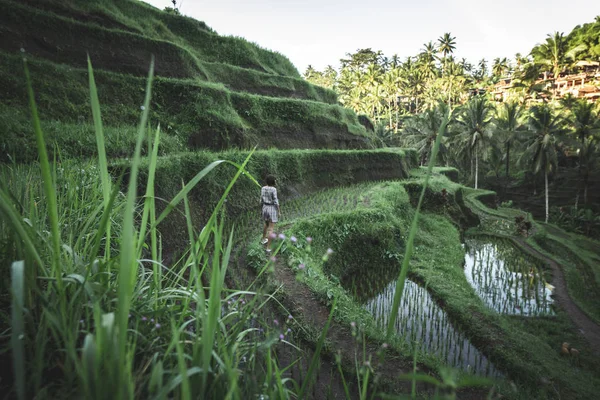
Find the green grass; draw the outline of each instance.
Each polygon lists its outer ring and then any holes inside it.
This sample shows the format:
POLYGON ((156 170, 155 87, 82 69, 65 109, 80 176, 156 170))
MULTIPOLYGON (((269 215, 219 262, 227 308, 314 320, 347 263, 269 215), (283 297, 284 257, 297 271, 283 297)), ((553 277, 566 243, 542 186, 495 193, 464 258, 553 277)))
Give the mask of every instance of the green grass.
MULTIPOLYGON (((568 241, 563 237, 559 238, 547 233, 542 224, 533 221, 531 215, 516 209, 508 208, 490 209, 478 199, 492 196, 493 192, 468 189, 465 198, 467 203, 481 219, 482 223, 480 227, 471 231, 475 233, 489 233, 502 236, 511 236, 515 234, 514 217, 523 216, 534 223, 534 234, 527 239, 528 244, 547 256, 557 261, 563 269, 570 297, 593 319, 597 319, 597 295, 598 287, 594 282, 593 254, 589 254, 589 249, 578 247, 576 237, 572 237, 568 241)), ((571 396, 579 398, 585 398, 583 394, 584 387, 583 383, 576 384, 568 378, 569 368, 579 372, 581 368, 573 368, 572 363, 564 359, 559 364, 555 353, 562 342, 571 340, 587 348, 588 344, 573 336, 574 329, 570 323, 568 317, 562 312, 558 312, 555 323, 548 322, 552 325, 561 326, 569 325, 569 329, 565 331, 565 339, 556 338, 550 342, 551 335, 539 326, 544 324, 538 324, 531 335, 539 337, 546 342, 546 349, 539 343, 532 348, 539 349, 538 356, 543 358, 539 365, 554 365, 557 371, 561 370, 567 375, 561 379, 567 387, 571 396)), ((556 380, 551 380, 550 386, 543 386, 544 391, 557 391, 556 380)), ((588 370, 597 371, 599 366, 593 362, 588 364, 588 370)), ((513 333, 523 335, 524 340, 527 335, 518 332, 522 330, 522 326, 513 333)), ((530 338, 521 342, 532 347, 530 338)), ((588 348, 585 352, 592 352, 588 348)), ((545 379, 549 375, 543 374, 545 379)), ((562 232, 568 236, 572 235, 562 232)))
MULTIPOLYGON (((407 176, 410 166, 414 165, 415 152, 411 150, 394 149, 364 151, 354 150, 343 151, 339 150, 266 150, 256 151, 248 164, 247 170, 261 181, 269 174, 273 174, 277 177, 279 193, 282 198, 289 198, 300 193, 309 193, 328 187, 341 186, 373 180, 386 179, 400 179, 407 176)), ((225 159, 241 163, 247 157, 248 152, 228 151, 221 153, 198 152, 159 157, 156 167, 156 197, 163 199, 171 198, 180 190, 182 181, 188 182, 201 170, 211 163, 219 159, 225 159)), ((214 173, 196 187, 189 195, 193 221, 195 226, 201 226, 208 219, 207 211, 212 209, 217 203, 224 189, 223 182, 228 182, 233 176, 235 169, 224 167, 214 173)), ((230 219, 246 216, 249 211, 256 212, 257 208, 255 184, 248 180, 241 180, 234 188, 225 206, 231 222, 236 222, 238 226, 246 226, 252 222, 251 217, 235 220, 230 219)), ((179 249, 188 238, 186 233, 179 228, 184 222, 183 212, 177 212, 159 226, 159 230, 163 233, 165 247, 173 251, 179 249)), ((118 162, 111 167, 115 172, 128 169, 128 162, 118 162)), ((146 177, 142 175, 139 192, 144 192, 146 177)), ((160 210, 164 207, 165 203, 159 200, 157 204, 160 210)))
MULTIPOLYGON (((294 384, 289 379, 283 384, 283 370, 273 356, 280 344, 279 329, 268 324, 265 312, 270 302, 270 294, 226 288, 224 281, 232 249, 233 231, 226 233, 220 216, 227 196, 238 180, 252 178, 243 171, 252 154, 248 154, 229 181, 200 234, 189 218, 185 221, 191 238, 183 259, 168 265, 162 263, 161 239, 155 225, 174 208, 168 208, 158 218, 154 212, 153 182, 161 131, 153 131, 151 156, 144 165, 140 161, 149 110, 152 77, 148 82, 145 111, 140 120, 135 151, 125 194, 119 191, 119 183, 108 180, 108 163, 101 149, 99 162, 68 160, 58 164, 48 159, 32 92, 29 84, 32 115, 40 156, 40 162, 26 165, 2 165, 0 169, 0 231, 2 270, 2 293, 10 293, 9 298, 1 296, 0 321, 12 320, 11 326, 1 326, 0 354, 13 356, 12 376, 0 384, 3 393, 20 398, 60 398, 83 397, 91 399, 170 398, 186 399, 212 396, 237 399, 264 395, 273 398, 292 398, 294 384), (148 188, 144 199, 139 202, 137 174, 146 169, 148 188), (12 316, 8 317, 8 303, 12 303, 12 316), (274 381, 270 373, 274 373, 280 378, 274 381)), ((172 204, 183 201, 194 186, 228 162, 218 161, 207 166, 174 197, 172 204)), ((104 140, 94 80, 90 74, 90 83, 97 144, 101 148, 104 140)))
POLYGON ((598 263, 586 257, 586 251, 579 248, 570 241, 550 235, 538 234, 531 240, 538 250, 546 254, 560 265, 563 270, 567 284, 567 288, 571 297, 580 308, 593 320, 597 323, 600 323, 600 281, 597 274, 598 263))
MULTIPOLYGON (((364 129, 354 113, 337 105, 297 99, 277 98, 230 91, 221 84, 198 81, 156 78, 150 118, 153 124, 160 123, 165 133, 165 152, 179 150, 183 147, 220 149, 228 147, 249 148, 258 145, 262 147, 298 147, 302 148, 347 146, 359 148, 367 146, 364 129), (315 132, 321 141, 313 139, 315 132)), ((56 140, 67 157, 86 155, 86 142, 77 139, 90 129, 80 127, 90 123, 86 71, 32 59, 30 65, 41 118, 52 132, 66 130, 66 136, 56 135, 56 140)), ((96 71, 100 102, 106 111, 104 115, 104 124, 115 131, 115 147, 108 156, 117 156, 125 154, 134 140, 130 134, 139 116, 143 98, 144 79, 112 72, 96 71)), ((7 94, 0 111, 7 121, 1 128, 0 149, 24 161, 32 160, 19 155, 19 149, 30 146, 24 110, 26 103, 22 75, 18 73, 21 56, 0 55, 7 66, 0 71, 0 91, 7 94)), ((82 63, 86 59, 82 53, 82 63)))
MULTIPOLYGON (((452 320, 497 367, 517 383, 518 390, 514 392, 508 385, 500 385, 501 392, 512 398, 586 398, 593 395, 600 365, 588 354, 584 364, 574 367, 572 362, 560 357, 560 344, 565 340, 572 340, 587 353, 591 353, 586 343, 573 337, 576 333, 563 313, 559 312, 546 323, 536 324, 534 328, 516 321, 513 317, 496 314, 485 306, 468 283, 461 267, 464 259, 457 228, 447 220, 454 213, 449 209, 443 211, 438 209, 436 214, 425 213, 415 237, 415 250, 410 264, 409 277, 426 284, 430 293, 443 307, 452 320), (558 339, 558 330, 569 326, 564 340, 558 339), (547 383, 540 385, 540 380, 547 383)), ((416 184, 416 179, 407 182, 367 184, 330 190, 283 204, 284 219, 282 224, 288 236, 294 235, 301 240, 306 236, 313 237, 310 253, 306 254, 306 244, 299 244, 301 251, 295 251, 291 244, 284 245, 283 254, 288 260, 290 268, 298 272, 298 277, 327 305, 334 298, 339 298, 335 319, 343 325, 355 320, 372 340, 390 343, 397 352, 407 355, 411 352, 405 344, 387 338, 373 323, 372 319, 340 285, 346 275, 352 275, 356 268, 367 268, 375 275, 384 263, 374 260, 383 255, 383 250, 394 246, 385 245, 377 251, 378 246, 367 242, 374 237, 384 243, 389 238, 400 237, 399 247, 392 256, 401 260, 403 256, 403 243, 407 235, 406 228, 414 211, 410 203, 410 197, 402 186, 416 184), (328 246, 335 250, 326 263, 321 258, 328 246), (359 237, 361 245, 344 246, 359 237), (308 267, 304 270, 297 269, 300 262, 308 267), (378 255, 369 254, 373 249, 378 255)), ((433 179, 430 189, 438 192, 445 188, 454 195, 460 191, 458 185, 451 187, 445 176, 433 179)), ((258 244, 250 246, 249 261, 258 267, 261 253, 258 244)), ((440 361, 420 353, 419 361, 433 367, 441 367, 440 361)), ((451 208, 458 207, 451 201, 451 208)))
POLYGON ((5 12, 3 16, 10 33, 0 48, 0 59, 4 67, 0 73, 0 91, 4 100, 0 109, 0 159, 27 162, 35 159, 36 152, 19 150, 32 148, 27 121, 25 89, 20 67, 22 55, 28 58, 43 126, 66 157, 87 157, 91 135, 88 105, 86 52, 93 62, 107 129, 107 149, 109 157, 120 157, 128 154, 135 140, 134 127, 141 113, 147 65, 151 56, 155 55, 155 93, 149 118, 153 125, 160 123, 165 133, 161 153, 166 154, 192 148, 216 149, 261 147, 300 148, 368 148, 367 133, 353 112, 340 106, 333 91, 313 85, 302 79, 287 58, 239 38, 219 36, 201 22, 185 17, 168 14, 138 1, 77 1, 69 2, 31 0, 25 3, 8 0, 0 0, 5 12))
MULTIPOLYGON (((27 3, 43 10, 38 17, 50 19, 64 16, 71 23, 84 19, 89 27, 107 29, 144 36, 156 40, 172 42, 189 51, 195 56, 209 62, 219 62, 247 68, 255 68, 269 73, 299 78, 299 73, 285 56, 262 48, 241 38, 219 36, 203 23, 187 17, 170 15, 142 2, 129 0, 123 1, 104 0, 96 2, 78 0, 70 2, 66 5, 58 1, 48 1, 32 0, 27 3)), ((24 9, 21 3, 7 0, 3 0, 7 10, 24 9)))
MULTIPOLYGON (((406 357, 410 357, 412 353, 411 347, 401 337, 389 337, 381 331, 370 314, 354 301, 353 296, 340 287, 339 282, 368 268, 371 274, 378 274, 388 265, 394 268, 403 257, 405 244, 408 234, 406 227, 414 215, 409 197, 403 187, 404 182, 389 182, 377 183, 372 182, 328 190, 287 202, 282 207, 284 218, 282 224, 288 237, 294 234, 300 241, 297 247, 288 243, 284 246, 282 254, 286 257, 291 268, 299 272, 298 277, 327 305, 336 297, 340 300, 335 313, 336 320, 346 325, 355 322, 366 332, 368 337, 382 343, 386 342, 406 357), (334 254, 324 263, 321 257, 329 247, 335 250, 334 254), (303 239, 309 235, 313 240, 308 255, 303 239), (306 272, 298 270, 299 263, 306 265, 306 272)), ((421 242, 427 237, 433 237, 440 226, 426 224, 417 231, 417 252, 414 256, 412 263, 435 264, 445 262, 452 248, 457 261, 463 257, 461 250, 453 241, 458 241, 458 234, 445 234, 434 252, 428 244, 421 242)), ((433 368, 439 368, 444 363, 430 355, 420 351, 419 361, 433 368)), ((249 252, 251 264, 260 267, 261 254, 252 243, 249 252)), ((450 223, 443 218, 425 214, 425 221, 436 220, 452 230, 450 223)), ((244 237, 258 236, 258 232, 249 231, 244 237)), ((436 236, 438 243, 441 238, 436 236)))
MULTIPOLYGON (((268 72, 237 65, 236 62, 251 63, 243 57, 248 55, 261 56, 250 46, 231 49, 231 58, 220 60, 202 51, 202 47, 211 42, 213 48, 227 47, 227 42, 221 42, 218 35, 203 37, 199 40, 193 35, 199 47, 189 45, 177 35, 150 35, 118 29, 107 28, 86 22, 79 22, 69 17, 69 9, 60 9, 67 15, 64 17, 3 0, 5 7, 8 11, 5 16, 6 23, 15 24, 15 29, 35 30, 37 34, 55 42, 56 52, 46 52, 38 47, 35 41, 21 41, 19 45, 23 47, 27 53, 40 56, 55 63, 62 63, 77 67, 85 66, 85 58, 80 56, 88 52, 98 69, 141 76, 146 74, 146 64, 135 59, 148 59, 152 53, 156 56, 156 76, 175 78, 187 78, 216 83, 221 83, 232 90, 277 97, 289 97, 326 102, 330 104, 337 104, 337 98, 334 91, 313 85, 300 78, 297 74, 284 74, 276 71, 268 72)), ((47 6, 53 3, 43 2, 47 6)))

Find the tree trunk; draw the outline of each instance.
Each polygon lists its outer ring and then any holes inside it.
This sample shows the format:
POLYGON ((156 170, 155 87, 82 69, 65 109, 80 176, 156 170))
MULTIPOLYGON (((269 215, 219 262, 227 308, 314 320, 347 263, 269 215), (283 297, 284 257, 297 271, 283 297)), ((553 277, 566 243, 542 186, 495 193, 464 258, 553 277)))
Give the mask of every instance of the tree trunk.
POLYGON ((474 166, 473 157, 471 153, 470 162, 470 177, 473 178, 474 172, 474 166))
POLYGON ((399 119, 399 108, 398 99, 396 95, 395 104, 396 124, 395 127, 395 133, 398 133, 399 119))
POLYGON ((587 180, 584 184, 584 204, 587 205, 588 203, 588 187, 587 180))
POLYGON ((509 168, 510 150, 510 140, 508 140, 506 144, 506 176, 508 179, 509 175, 509 168))
POLYGON ((477 150, 477 146, 475 146, 475 189, 478 189, 478 159, 477 150))
POLYGON ((451 91, 452 89, 452 84, 451 80, 449 85, 448 102, 448 107, 450 111, 452 107, 452 105, 451 91))
POLYGON ((545 222, 548 223, 549 215, 549 205, 548 186, 548 173, 546 169, 545 171, 545 199, 546 215, 545 222))

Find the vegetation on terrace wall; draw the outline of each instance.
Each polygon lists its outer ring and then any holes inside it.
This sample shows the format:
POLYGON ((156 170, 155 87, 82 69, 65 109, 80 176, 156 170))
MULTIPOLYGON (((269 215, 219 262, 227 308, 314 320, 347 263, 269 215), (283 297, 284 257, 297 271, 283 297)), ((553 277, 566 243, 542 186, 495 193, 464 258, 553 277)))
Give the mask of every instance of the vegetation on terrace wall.
MULTIPOLYGON (((416 153, 412 150, 389 149, 365 151, 336 151, 318 150, 256 151, 247 165, 247 171, 261 181, 269 174, 276 176, 280 199, 285 200, 323 188, 347 185, 359 182, 407 178, 410 169, 416 164, 416 153)), ((246 152, 229 151, 222 153, 196 152, 173 155, 159 158, 156 167, 156 196, 165 199, 170 199, 182 188, 182 182, 187 183, 200 171, 210 163, 219 159, 225 159, 240 163, 248 156, 246 152)), ((235 173, 233 168, 224 167, 214 171, 189 194, 195 227, 201 227, 225 190, 224 182, 229 182, 235 173)), ((259 189, 250 180, 240 180, 232 190, 225 206, 227 214, 231 217, 239 216, 248 211, 256 210, 256 224, 260 224, 259 213, 259 189)), ((181 229, 183 214, 174 213, 159 226, 165 242, 165 248, 176 252, 187 239, 187 232, 181 229)), ((128 162, 113 164, 113 175, 117 176, 130 167, 128 162)), ((146 177, 141 173, 139 193, 144 193, 146 177)), ((167 204, 159 203, 157 207, 162 208, 167 204)))
POLYGON ((130 32, 153 39, 173 42, 188 49, 199 58, 211 62, 219 62, 281 75, 298 78, 300 74, 285 56, 262 48, 241 38, 220 36, 203 23, 188 17, 178 16, 163 12, 141 1, 127 0, 123 1, 107 0, 92 2, 81 0, 71 0, 64 2, 53 0, 29 0, 21 2, 1 0, 7 8, 19 8, 24 2, 30 9, 35 8, 44 9, 47 18, 54 18, 58 15, 67 17, 73 22, 80 20, 86 21, 86 26, 96 26, 117 31, 130 32))
MULTIPOLYGON (((249 148, 258 145, 262 147, 339 148, 366 148, 365 129, 359 124, 355 114, 340 106, 310 101, 260 96, 230 91, 219 84, 168 78, 156 78, 150 118, 152 124, 160 123, 170 145, 164 151, 188 148, 202 148, 221 149, 230 147, 249 148)), ((78 146, 79 132, 73 123, 90 124, 86 71, 38 60, 30 60, 33 82, 42 118, 47 121, 59 121, 65 125, 62 132, 48 141, 56 141, 64 156, 89 155, 89 150, 82 144, 78 146)), ((22 75, 15 72, 21 70, 21 57, 0 55, 5 68, 0 71, 0 93, 6 94, 0 112, 7 123, 0 125, 2 153, 27 161, 35 157, 33 142, 25 110, 26 100, 22 75)), ((104 110, 103 122, 127 139, 127 126, 133 126, 139 117, 143 96, 144 78, 97 70, 96 76, 101 104, 104 110)), ((110 157, 120 156, 130 152, 130 147, 107 148, 110 157)), ((125 143, 133 143, 130 135, 125 143)))
POLYGON ((52 131, 63 131, 49 139, 60 147, 64 157, 89 156, 86 137, 72 123, 89 123, 86 78, 84 69, 88 52, 97 70, 97 78, 105 122, 119 139, 108 142, 109 157, 126 155, 133 140, 130 135, 139 115, 145 77, 151 54, 155 54, 156 79, 151 118, 152 124, 161 123, 168 141, 161 151, 167 153, 192 148, 214 149, 263 147, 298 148, 366 148, 366 131, 353 112, 338 105, 335 92, 309 83, 302 79, 287 58, 239 38, 219 36, 202 23, 186 17, 170 15, 138 1, 111 1, 89 2, 77 0, 66 2, 34 0, 23 2, 0 0, 2 6, 3 40, 0 44, 0 57, 4 66, 0 74, 0 91, 4 98, 0 110, 2 125, 1 159, 33 160, 36 153, 21 149, 33 148, 25 110, 25 100, 20 58, 24 55, 29 58, 43 123, 66 124, 52 131))
MULTIPOLYGON (((86 64, 85 54, 89 53, 97 69, 101 69, 140 76, 145 76, 150 55, 154 53, 156 74, 160 76, 175 78, 192 78, 205 81, 222 83, 228 88, 257 94, 315 100, 335 104, 337 100, 335 92, 309 83, 295 75, 262 71, 243 67, 237 64, 234 60, 216 61, 211 57, 171 37, 149 36, 143 34, 115 29, 110 29, 60 16, 12 3, 5 3, 7 12, 3 16, 6 32, 0 48, 8 53, 18 52, 21 48, 28 53, 51 61, 80 67, 86 64)), ((230 51, 240 51, 239 55, 233 54, 237 59, 253 51, 250 47, 245 53, 243 48, 230 51)), ((199 43, 207 45, 209 38, 204 38, 199 43)), ((215 48, 223 47, 223 44, 215 43, 215 48)))

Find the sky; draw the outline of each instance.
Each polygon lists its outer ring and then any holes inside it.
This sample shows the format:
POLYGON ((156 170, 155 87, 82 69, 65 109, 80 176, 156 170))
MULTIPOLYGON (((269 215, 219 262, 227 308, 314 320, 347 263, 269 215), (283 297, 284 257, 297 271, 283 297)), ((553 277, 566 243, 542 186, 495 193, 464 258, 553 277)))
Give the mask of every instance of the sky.
MULTIPOLYGON (((288 57, 302 74, 309 64, 319 70, 331 65, 337 68, 342 57, 361 48, 380 50, 389 57, 396 53, 403 59, 418 53, 428 41, 435 41, 447 31, 456 37, 455 59, 465 58, 474 64, 483 57, 490 61, 497 57, 514 58, 515 53, 527 54, 533 46, 544 41, 547 34, 557 31, 567 34, 577 25, 593 21, 596 15, 600 15, 600 0, 411 0, 184 0, 178 0, 182 14, 201 20, 222 35, 240 36, 265 48, 277 51, 288 57)), ((170 0, 144 0, 160 9, 172 5, 170 0)))

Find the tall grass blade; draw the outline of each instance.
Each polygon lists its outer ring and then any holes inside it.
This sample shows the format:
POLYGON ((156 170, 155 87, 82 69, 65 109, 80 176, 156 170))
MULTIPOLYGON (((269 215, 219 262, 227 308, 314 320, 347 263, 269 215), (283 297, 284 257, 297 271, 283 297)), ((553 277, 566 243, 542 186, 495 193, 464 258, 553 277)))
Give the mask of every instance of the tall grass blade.
MULTIPOLYGON (((130 308, 136 273, 136 248, 137 242, 134 227, 134 216, 137 188, 137 178, 141 155, 141 150, 149 110, 154 69, 154 59, 152 59, 148 76, 144 106, 139 126, 135 151, 133 158, 122 226, 122 233, 120 251, 120 270, 118 280, 118 330, 119 356, 123 358, 120 363, 122 370, 121 377, 127 386, 133 385, 125 368, 127 333, 128 315, 130 308)), ((132 387, 128 387, 128 392, 123 392, 124 386, 119 387, 121 397, 131 396, 132 387)))
POLYGON ((60 262, 60 239, 57 204, 56 194, 44 138, 42 132, 36 104, 30 76, 26 60, 24 60, 24 67, 26 78, 30 109, 32 114, 32 121, 39 155, 41 172, 46 200, 52 240, 52 263, 57 285, 62 298, 63 289, 62 274, 62 266, 60 262))
POLYGON ((221 291, 222 289, 221 268, 226 268, 226 265, 221 266, 222 240, 220 229, 214 229, 214 252, 212 255, 212 269, 209 293, 207 314, 204 322, 202 339, 203 343, 202 352, 202 380, 203 394, 206 393, 206 388, 212 355, 217 327, 220 315, 221 305, 221 291))
POLYGON ((89 55, 87 56, 88 67, 91 107, 96 137, 96 141, 98 153, 99 171, 101 179, 104 202, 105 206, 109 201, 111 189, 111 183, 110 176, 108 172, 108 165, 105 147, 105 140, 103 130, 99 100, 91 62, 89 55))
MULTIPOLYGON (((155 175, 160 137, 160 126, 159 124, 156 130, 152 152, 149 161, 149 167, 148 178, 145 197, 145 201, 139 235, 138 250, 137 249, 139 255, 145 241, 145 237, 148 219, 154 204, 154 189, 155 175)), ((156 231, 153 228, 151 233, 156 231)), ((155 243, 153 243, 153 248, 155 247, 155 243)))
POLYGON ((11 313, 12 323, 11 344, 13 355, 15 382, 18 400, 26 400, 25 375, 25 348, 24 343, 25 339, 24 334, 24 299, 25 295, 24 280, 24 261, 17 261, 12 264, 11 271, 12 301, 12 308, 11 313))
POLYGON ((442 122, 438 131, 436 139, 429 162, 427 172, 423 186, 411 225, 403 260, 396 286, 392 308, 388 323, 387 332, 387 336, 391 337, 394 331, 395 323, 398 315, 400 302, 405 283, 406 278, 411 257, 412 257, 414 239, 416 235, 419 217, 422 204, 432 172, 433 167, 435 163, 441 140, 445 133, 450 117, 450 111, 442 122))
POLYGON ((183 400, 187 400, 191 399, 191 391, 190 384, 186 362, 183 349, 179 337, 180 333, 173 323, 172 327, 172 331, 175 342, 177 357, 178 365, 181 378, 181 393, 180 398, 183 400))
MULTIPOLYGON (((199 251, 203 254, 210 237, 210 234, 212 227, 216 226, 216 220, 217 216, 221 210, 226 199, 229 193, 240 176, 243 174, 247 176, 260 187, 260 184, 256 181, 253 176, 244 170, 246 166, 253 154, 255 150, 252 150, 241 165, 235 163, 227 162, 239 168, 231 180, 213 211, 206 225, 200 233, 199 239, 196 243, 194 249, 191 251, 199 251)), ((190 262, 189 258, 187 263, 190 262)))
MULTIPOLYGON (((169 203, 157 219, 155 223, 151 228, 153 228, 161 222, 183 199, 204 177, 216 167, 221 164, 226 163, 238 168, 238 173, 234 179, 230 183, 226 191, 227 194, 239 176, 242 173, 254 182, 259 188, 261 185, 251 174, 244 170, 246 164, 254 152, 253 150, 242 165, 237 164, 237 163, 225 160, 218 160, 211 163, 207 166, 188 182, 185 186, 169 203)), ((223 200, 226 198, 222 196, 220 204, 223 200)), ((219 211, 215 207, 214 213, 219 211)))
MULTIPOLYGON (((87 57, 89 78, 90 96, 92 113, 96 137, 96 141, 98 153, 99 171, 101 179, 102 189, 105 208, 107 208, 110 201, 111 187, 111 181, 108 169, 108 165, 105 147, 105 140, 103 130, 99 100, 89 53, 87 57)), ((106 228, 106 235, 105 258, 110 259, 110 247, 111 235, 110 233, 111 227, 109 223, 106 228)))
MULTIPOLYGON (((90 262, 93 263, 97 256, 100 249, 102 243, 102 239, 105 235, 106 232, 107 236, 109 234, 108 225, 110 224, 111 212, 112 210, 114 213, 113 207, 117 197, 119 193, 120 183, 120 179, 119 182, 113 187, 113 191, 109 199, 108 205, 104 209, 95 238, 93 242, 94 244, 90 254, 90 262)), ((105 245, 109 245, 108 241, 105 245)))
POLYGON ((344 373, 342 369, 341 362, 341 360, 336 363, 341 378, 345 396, 347 400, 351 400, 352 398, 350 394, 349 388, 347 383, 345 379, 344 373))
POLYGON ((93 397, 96 391, 96 385, 97 367, 96 369, 97 361, 96 357, 97 353, 95 340, 92 334, 88 333, 85 338, 82 350, 82 366, 85 385, 84 386, 87 398, 93 397))

